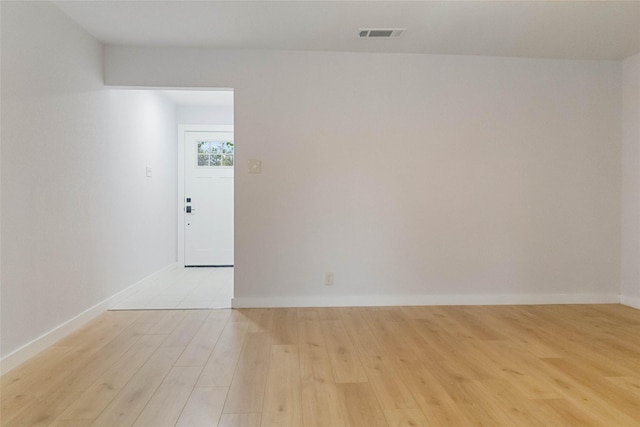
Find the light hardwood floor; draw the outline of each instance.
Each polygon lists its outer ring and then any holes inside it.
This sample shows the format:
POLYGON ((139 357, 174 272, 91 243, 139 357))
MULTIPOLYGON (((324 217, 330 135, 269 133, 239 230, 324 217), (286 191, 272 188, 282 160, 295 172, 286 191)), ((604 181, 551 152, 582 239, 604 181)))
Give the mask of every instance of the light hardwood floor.
POLYGON ((618 305, 561 305, 553 306, 502 306, 144 311, 109 311, 64 340, 2 377, 2 426, 109 427, 138 426, 254 426, 333 427, 366 426, 640 426, 640 311, 618 305))

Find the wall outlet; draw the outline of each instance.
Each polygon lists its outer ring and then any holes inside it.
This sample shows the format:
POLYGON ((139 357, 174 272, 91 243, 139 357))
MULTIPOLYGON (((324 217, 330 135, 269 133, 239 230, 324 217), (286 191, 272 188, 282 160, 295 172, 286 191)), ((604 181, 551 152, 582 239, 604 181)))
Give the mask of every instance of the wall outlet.
POLYGON ((334 283, 334 273, 332 272, 326 272, 325 275, 325 285, 328 286, 332 286, 334 283))

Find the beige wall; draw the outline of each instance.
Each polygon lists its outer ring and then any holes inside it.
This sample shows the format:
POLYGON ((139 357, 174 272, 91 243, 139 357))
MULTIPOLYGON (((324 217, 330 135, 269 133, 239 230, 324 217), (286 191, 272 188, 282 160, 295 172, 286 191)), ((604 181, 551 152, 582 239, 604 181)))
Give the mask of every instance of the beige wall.
POLYGON ((387 54, 323 53, 108 47, 106 51, 106 82, 113 85, 235 88, 236 165, 236 305, 380 304, 393 303, 615 301, 620 289, 620 62, 387 54), (247 174, 247 159, 263 159, 262 175, 247 174), (335 286, 327 287, 322 284, 325 271, 335 272, 335 286))
POLYGON ((623 133, 622 166, 622 262, 621 293, 623 302, 640 308, 640 54, 624 60, 622 73, 623 87, 623 133))

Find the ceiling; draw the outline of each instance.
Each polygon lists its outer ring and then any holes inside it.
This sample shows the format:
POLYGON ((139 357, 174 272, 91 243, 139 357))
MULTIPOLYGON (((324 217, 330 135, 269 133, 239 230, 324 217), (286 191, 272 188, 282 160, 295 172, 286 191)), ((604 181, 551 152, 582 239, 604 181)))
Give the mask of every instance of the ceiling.
POLYGON ((621 59, 640 52, 640 1, 353 1, 263 1, 115 0, 99 1, 55 0, 56 5, 99 40, 107 44, 145 46, 189 46, 231 49, 260 49, 449 54, 584 59, 621 59), (408 29, 399 39, 357 39, 358 28, 380 28, 398 27, 408 29))

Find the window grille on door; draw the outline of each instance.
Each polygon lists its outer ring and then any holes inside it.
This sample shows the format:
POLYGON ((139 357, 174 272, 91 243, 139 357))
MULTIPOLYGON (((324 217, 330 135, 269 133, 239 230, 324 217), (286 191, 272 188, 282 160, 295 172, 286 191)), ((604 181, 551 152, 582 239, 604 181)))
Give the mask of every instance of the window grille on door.
POLYGON ((198 167, 232 167, 234 163, 234 143, 227 141, 197 141, 197 163, 198 167))

